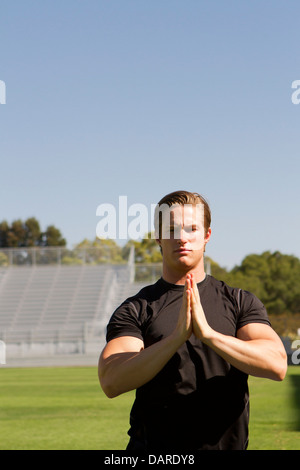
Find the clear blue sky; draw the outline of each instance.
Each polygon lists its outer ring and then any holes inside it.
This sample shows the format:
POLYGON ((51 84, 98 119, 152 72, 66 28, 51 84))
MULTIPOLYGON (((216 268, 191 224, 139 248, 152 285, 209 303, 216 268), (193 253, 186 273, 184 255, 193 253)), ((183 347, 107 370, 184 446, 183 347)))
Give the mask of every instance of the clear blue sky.
POLYGON ((0 105, 0 148, 1 168, 0 219, 10 221, 35 216, 44 230, 51 223, 60 228, 70 247, 86 238, 94 240, 97 221, 96 207, 104 202, 118 205, 119 195, 127 195, 129 204, 140 203, 149 207, 170 191, 185 189, 202 193, 211 205, 213 234, 206 253, 221 265, 230 268, 240 263, 247 254, 270 250, 300 256, 300 151, 300 106, 292 103, 292 82, 300 79, 300 4, 298 0, 207 1, 197 0, 2 0, 0 15, 0 79, 6 83, 6 105, 0 105))

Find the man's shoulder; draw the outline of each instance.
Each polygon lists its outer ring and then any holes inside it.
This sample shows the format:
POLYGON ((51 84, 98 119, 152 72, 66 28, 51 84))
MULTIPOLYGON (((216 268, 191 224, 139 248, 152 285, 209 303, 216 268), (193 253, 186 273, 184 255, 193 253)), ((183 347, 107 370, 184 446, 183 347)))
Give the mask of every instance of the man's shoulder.
POLYGON ((237 287, 231 286, 224 281, 219 279, 217 279, 211 275, 207 275, 208 280, 207 285, 208 287, 213 288, 217 290, 223 291, 233 295, 238 291, 241 290, 237 287))
POLYGON ((207 286, 212 296, 215 295, 224 299, 227 298, 229 302, 233 304, 237 308, 238 312, 240 310, 241 294, 242 290, 238 287, 229 285, 225 281, 217 279, 210 275, 208 275, 208 279, 207 286))
POLYGON ((211 285, 215 290, 221 292, 225 296, 233 301, 238 307, 238 311, 243 312, 254 309, 264 311, 265 309, 264 305, 260 299, 254 293, 239 287, 235 286, 229 286, 225 281, 215 279, 213 276, 209 276, 211 285))
POLYGON ((256 295, 253 293, 245 289, 238 286, 232 286, 228 284, 222 280, 219 280, 213 277, 214 276, 209 276, 211 285, 215 288, 219 290, 222 290, 234 296, 238 294, 242 297, 252 299, 257 299, 256 295))
POLYGON ((160 278, 159 280, 152 284, 149 284, 142 287, 137 292, 137 293, 129 297, 124 301, 127 303, 131 303, 137 301, 151 301, 155 300, 161 295, 163 291, 162 286, 160 278))

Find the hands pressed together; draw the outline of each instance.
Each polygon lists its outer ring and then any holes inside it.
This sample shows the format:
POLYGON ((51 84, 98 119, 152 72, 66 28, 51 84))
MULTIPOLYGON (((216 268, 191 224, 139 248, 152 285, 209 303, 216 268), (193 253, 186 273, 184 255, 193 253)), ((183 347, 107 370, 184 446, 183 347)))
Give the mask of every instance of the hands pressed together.
POLYGON ((192 274, 187 274, 183 295, 183 300, 179 315, 177 326, 177 331, 185 341, 191 336, 192 332, 198 339, 203 340, 209 337, 212 331, 211 327, 208 325, 203 308, 202 307, 198 288, 192 274))

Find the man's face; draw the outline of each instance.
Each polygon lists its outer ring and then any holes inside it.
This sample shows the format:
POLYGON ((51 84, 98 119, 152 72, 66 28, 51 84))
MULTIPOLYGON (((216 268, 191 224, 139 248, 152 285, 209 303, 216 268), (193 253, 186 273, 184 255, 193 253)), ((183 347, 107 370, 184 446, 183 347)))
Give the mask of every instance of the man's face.
POLYGON ((210 233, 206 236, 204 229, 204 208, 203 204, 193 205, 189 204, 183 205, 175 205, 170 208, 163 217, 162 226, 162 230, 160 242, 162 250, 164 262, 168 264, 170 268, 175 268, 184 267, 189 269, 196 268, 203 258, 204 247, 210 237, 210 233))

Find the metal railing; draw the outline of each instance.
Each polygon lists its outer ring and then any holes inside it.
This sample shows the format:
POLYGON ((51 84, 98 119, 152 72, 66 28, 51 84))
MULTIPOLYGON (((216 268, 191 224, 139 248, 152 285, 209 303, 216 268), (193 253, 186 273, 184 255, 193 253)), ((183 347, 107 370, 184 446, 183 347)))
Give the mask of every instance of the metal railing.
POLYGON ((92 247, 73 249, 69 249, 65 247, 38 247, 4 248, 0 249, 0 267, 17 266, 54 265, 60 264, 69 265, 76 265, 108 263, 115 264, 124 264, 128 263, 128 259, 124 259, 119 253, 113 253, 109 246, 104 245, 99 247, 92 247))
MULTIPOLYGON (((162 273, 162 263, 136 263, 134 260, 134 247, 132 246, 129 252, 127 259, 118 254, 112 252, 109 246, 104 245, 97 247, 88 247, 84 248, 70 249, 63 247, 36 247, 10 248, 0 249, 0 267, 21 266, 66 265, 70 266, 108 264, 121 264, 128 265, 130 269, 130 282, 150 282, 154 281, 160 277, 162 273)), ((210 261, 205 258, 205 269, 207 274, 211 274, 210 261)))

